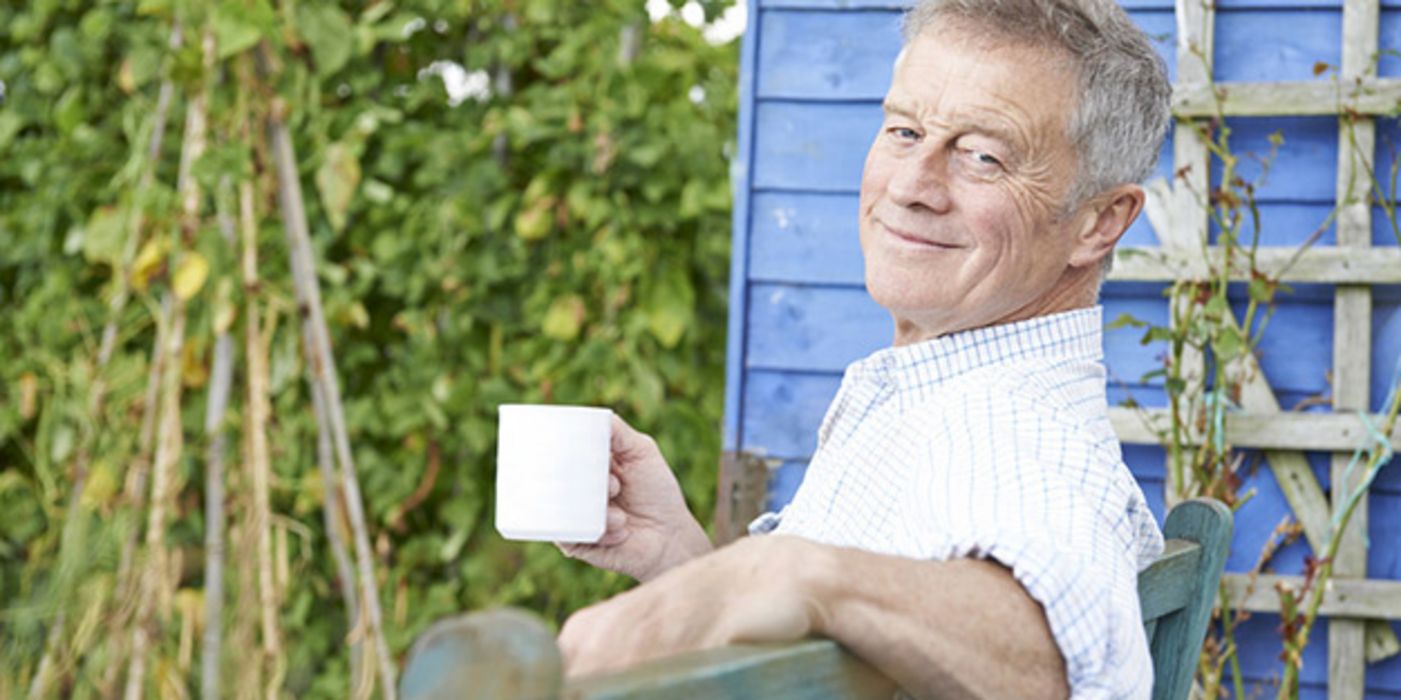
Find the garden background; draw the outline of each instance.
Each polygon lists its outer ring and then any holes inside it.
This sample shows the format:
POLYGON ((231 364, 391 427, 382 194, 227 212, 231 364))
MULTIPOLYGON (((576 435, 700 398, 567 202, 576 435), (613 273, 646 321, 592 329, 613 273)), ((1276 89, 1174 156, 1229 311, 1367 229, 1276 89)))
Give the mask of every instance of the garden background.
POLYGON ((500 604, 523 605, 555 619, 623 587, 625 581, 564 558, 551 546, 504 543, 490 526, 496 404, 543 401, 606 405, 658 438, 702 518, 712 507, 721 423, 730 201, 727 160, 735 139, 737 41, 708 42, 700 30, 729 3, 691 3, 685 14, 665 3, 502 1, 273 2, 269 0, 43 0, 0 5, 0 480, 0 697, 25 697, 46 658, 43 696, 111 696, 130 683, 162 698, 199 695, 208 549, 208 456, 222 434, 227 525, 222 661, 224 694, 350 697, 353 643, 372 632, 349 624, 343 585, 362 582, 349 513, 319 466, 315 353, 304 352, 293 252, 278 166, 277 125, 289 136, 360 494, 387 648, 400 659, 419 630, 449 612, 500 604), (151 629, 143 669, 131 665, 137 628, 151 629), (349 576, 340 576, 327 524, 341 532, 349 576), (250 247, 258 255, 249 280, 242 263, 250 247), (208 431, 207 413, 221 403, 227 409, 208 431))

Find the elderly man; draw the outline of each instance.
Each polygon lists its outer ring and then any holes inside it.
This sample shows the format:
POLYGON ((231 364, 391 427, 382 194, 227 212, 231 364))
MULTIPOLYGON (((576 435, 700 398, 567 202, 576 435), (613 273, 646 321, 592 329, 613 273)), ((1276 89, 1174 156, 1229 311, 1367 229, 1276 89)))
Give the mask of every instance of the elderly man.
POLYGON ((1152 168, 1168 123, 1169 84, 1147 40, 1111 0, 926 0, 909 11, 879 134, 870 149, 862 180, 859 229, 869 292, 894 318, 894 345, 850 366, 819 432, 817 452, 791 505, 752 524, 750 537, 715 551, 691 514, 656 444, 619 421, 615 424, 613 497, 607 534, 598 545, 564 545, 566 554, 636 577, 645 584, 573 616, 559 635, 570 674, 588 674, 679 652, 740 641, 777 641, 817 635, 833 638, 921 697, 1090 698, 1148 697, 1153 675, 1137 599, 1136 576, 1162 549, 1162 539, 1107 420, 1098 289, 1107 258, 1145 202, 1139 182, 1152 168))

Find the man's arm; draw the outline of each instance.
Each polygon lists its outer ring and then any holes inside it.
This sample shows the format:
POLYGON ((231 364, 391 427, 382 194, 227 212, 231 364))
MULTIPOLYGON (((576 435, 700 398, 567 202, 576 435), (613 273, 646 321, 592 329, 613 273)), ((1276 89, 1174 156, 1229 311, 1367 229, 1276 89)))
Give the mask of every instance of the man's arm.
POLYGON ((1005 568, 986 561, 930 562, 826 546, 797 537, 771 536, 749 538, 675 568, 647 584, 576 614, 568 620, 559 638, 570 676, 625 668, 642 661, 731 643, 789 641, 812 635, 831 637, 888 675, 916 697, 940 698, 985 697, 1062 698, 1068 695, 1065 667, 1042 610, 1005 568))

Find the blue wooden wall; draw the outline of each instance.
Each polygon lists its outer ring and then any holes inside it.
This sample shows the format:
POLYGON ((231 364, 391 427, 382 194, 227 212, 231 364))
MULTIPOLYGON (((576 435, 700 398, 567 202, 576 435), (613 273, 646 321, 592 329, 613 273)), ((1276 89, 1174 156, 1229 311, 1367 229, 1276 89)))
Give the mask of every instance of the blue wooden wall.
MULTIPOLYGON (((817 426, 847 364, 890 343, 889 317, 865 295, 856 229, 857 189, 865 153, 882 117, 879 108, 900 43, 898 26, 901 3, 888 0, 750 0, 750 30, 744 40, 739 154, 732 172, 736 188, 725 447, 764 453, 782 464, 771 481, 770 506, 781 507, 797 488, 814 445, 817 426)), ((1315 80, 1314 64, 1340 62, 1341 4, 1308 0, 1219 0, 1216 18, 1215 79, 1225 81, 1315 80)), ((1269 134, 1280 130, 1286 140, 1259 191, 1262 208, 1261 243, 1281 246, 1300 242, 1326 218, 1334 198, 1338 138, 1335 118, 1242 118, 1234 121, 1234 151, 1267 153, 1269 134)), ((1261 347, 1261 364, 1284 407, 1328 390, 1326 374, 1331 366, 1332 287, 1298 286, 1279 307, 1261 347)), ((1396 464, 1377 481, 1371 501, 1370 577, 1401 579, 1401 468, 1396 464)), ((1229 570, 1244 571, 1252 565, 1264 541, 1288 509, 1268 468, 1251 473, 1244 487, 1258 493, 1240 512, 1229 570)), ((1162 388, 1137 379, 1157 364, 1164 348, 1140 346, 1138 331, 1122 330, 1106 333, 1111 403, 1131 395, 1145 405, 1164 405, 1162 388)), ((1401 350, 1401 288, 1378 287, 1375 294, 1372 402, 1379 409, 1401 350)), ((1241 634, 1243 674, 1253 684, 1279 675, 1277 616, 1256 614, 1241 634)), ((1106 320, 1125 312, 1163 324, 1167 315, 1159 284, 1109 283, 1105 290, 1106 320)), ((1175 72, 1175 24, 1171 0, 1125 0, 1124 6, 1156 43, 1171 72, 1175 72)), ((1157 447, 1125 446, 1125 457, 1161 519, 1163 490, 1163 453, 1157 447)), ((1303 667, 1304 698, 1326 698, 1327 634, 1315 634, 1303 667)), ((1368 698, 1401 698, 1401 657, 1368 668, 1368 698)), ((1385 0, 1381 17, 1381 48, 1401 49, 1401 0, 1385 0)), ((1401 142, 1401 130, 1393 119, 1378 123, 1378 171, 1385 172, 1401 142)), ((1299 543, 1280 553, 1273 570, 1298 574, 1308 545, 1299 543)), ((1126 244, 1155 245, 1156 237, 1142 218, 1125 237, 1126 244)), ((1397 245, 1380 209, 1375 215, 1375 245, 1397 245)), ((1401 76, 1401 57, 1385 56, 1378 69, 1383 76, 1401 76)), ((1326 455, 1309 455, 1324 488, 1329 480, 1326 455)), ((1157 171, 1167 177, 1171 166, 1170 142, 1157 171)), ((1332 245, 1331 231, 1320 244, 1332 245)))

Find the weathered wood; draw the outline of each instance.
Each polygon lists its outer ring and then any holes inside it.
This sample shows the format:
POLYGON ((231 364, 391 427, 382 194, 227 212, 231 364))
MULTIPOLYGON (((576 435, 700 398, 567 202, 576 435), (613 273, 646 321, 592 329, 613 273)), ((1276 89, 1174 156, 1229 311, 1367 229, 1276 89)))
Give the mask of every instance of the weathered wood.
POLYGON ((420 635, 411 650, 399 687, 400 696, 406 700, 456 700, 469 697, 475 700, 551 700, 558 697, 562 683, 562 659, 551 630, 531 613, 514 609, 500 609, 463 615, 439 622, 420 635))
POLYGON ((1179 117, 1211 117, 1221 114, 1228 116, 1312 116, 1331 115, 1350 110, 1361 115, 1384 115, 1394 113, 1401 105, 1401 78, 1357 80, 1353 79, 1263 83, 1242 83, 1220 82, 1214 84, 1221 100, 1213 96, 1210 84, 1180 82, 1173 87, 1172 111, 1179 117))
POLYGON ((1188 604, 1180 612, 1162 617, 1150 642, 1155 671, 1153 700, 1184 700, 1189 696, 1202 642, 1206 632, 1232 533, 1232 515, 1229 508, 1219 502, 1206 499, 1196 499, 1179 503, 1167 516, 1163 531, 1166 538, 1192 541, 1199 544, 1199 566, 1190 571, 1190 579, 1178 583, 1188 590, 1188 604))
POLYGON ((738 452, 726 450, 722 455, 718 481, 717 503, 714 518, 714 540, 718 547, 746 535, 748 524, 762 513, 767 499, 768 469, 766 462, 762 457, 748 452, 738 452))
MULTIPOLYGON (((1341 284, 1401 284, 1401 248, 1377 248, 1363 257, 1342 247, 1315 247, 1301 252, 1295 247, 1260 247, 1256 254, 1256 267, 1260 272, 1290 282, 1341 284)), ((1115 251, 1115 261, 1108 279, 1114 281, 1171 281, 1181 279, 1201 279, 1210 274, 1202 263, 1206 259, 1214 269, 1220 269, 1224 252, 1218 247, 1180 251, 1164 247, 1145 247, 1123 247, 1115 251)), ((1241 258, 1241 269, 1232 272, 1232 280, 1248 281, 1252 274, 1241 258)))
MULTIPOLYGON (((1209 227, 1210 154, 1206 138, 1197 124, 1190 121, 1179 121, 1174 128, 1174 180, 1170 189, 1173 205, 1169 211, 1172 217, 1158 232, 1163 247, 1175 253, 1186 254, 1198 249, 1208 239, 1209 227)), ((1175 17, 1177 24, 1177 77, 1183 83, 1205 83, 1211 80, 1214 46, 1215 4, 1201 0, 1175 0, 1175 17)), ((1175 505, 1184 495, 1192 492, 1191 470, 1183 469, 1178 480, 1173 456, 1170 451, 1166 458, 1165 471, 1169 476, 1164 498, 1169 505, 1175 505)), ((1199 351, 1187 346, 1176 360, 1180 363, 1179 375, 1190 386, 1200 385, 1204 365, 1199 351)), ((1180 398, 1178 407, 1185 409, 1186 399, 1180 398)), ((1181 455, 1182 462, 1190 461, 1190 455, 1181 455)))
POLYGON ((568 700, 671 700, 675 698, 753 698, 852 699, 889 700, 897 689, 892 681, 830 640, 809 640, 797 643, 777 645, 739 645, 691 653, 642 665, 620 673, 582 679, 568 683, 562 697, 568 700))
MULTIPOLYGON (((1290 450, 1352 452, 1371 438, 1359 415, 1336 413, 1283 413, 1275 414, 1231 413, 1226 423, 1226 439, 1233 447, 1290 450)), ((1110 420, 1121 442, 1132 444, 1159 444, 1160 439, 1153 427, 1162 429, 1169 424, 1170 416, 1166 409, 1110 407, 1109 412, 1110 420)), ((1401 425, 1389 437, 1393 448, 1401 448, 1401 425)), ((1379 424, 1380 417, 1370 416, 1374 425, 1379 424)))
MULTIPOLYGON (((1338 247, 1365 259, 1371 239, 1371 160, 1376 147, 1374 122, 1345 115, 1339 117, 1339 144, 1336 201, 1339 208, 1337 223, 1338 247)), ((1371 333, 1371 288, 1350 285, 1337 288, 1335 300, 1333 400, 1334 411, 1365 411, 1369 409, 1371 333)), ((1366 632, 1364 625, 1356 620, 1334 619, 1329 621, 1329 697, 1339 700, 1361 700, 1365 692, 1366 632)), ((1344 83, 1375 76, 1374 56, 1378 45, 1379 0, 1344 0, 1341 78, 1344 83)), ((1366 535, 1368 527, 1367 498, 1357 506, 1341 538, 1333 565, 1333 576, 1365 578, 1367 566, 1366 535)), ((1362 473, 1348 474, 1351 456, 1339 454, 1332 457, 1332 504, 1335 514, 1342 511, 1354 490, 1360 486, 1362 473)))
MULTIPOLYGON (((1331 618, 1344 618, 1382 620, 1401 620, 1401 581, 1335 578, 1328 582, 1320 608, 1320 615, 1331 618)), ((1283 583, 1297 590, 1303 586, 1303 577, 1295 575, 1258 574, 1252 586, 1250 577, 1242 574, 1227 574, 1223 579, 1234 606, 1251 612, 1278 613, 1281 607, 1275 585, 1283 583)))

